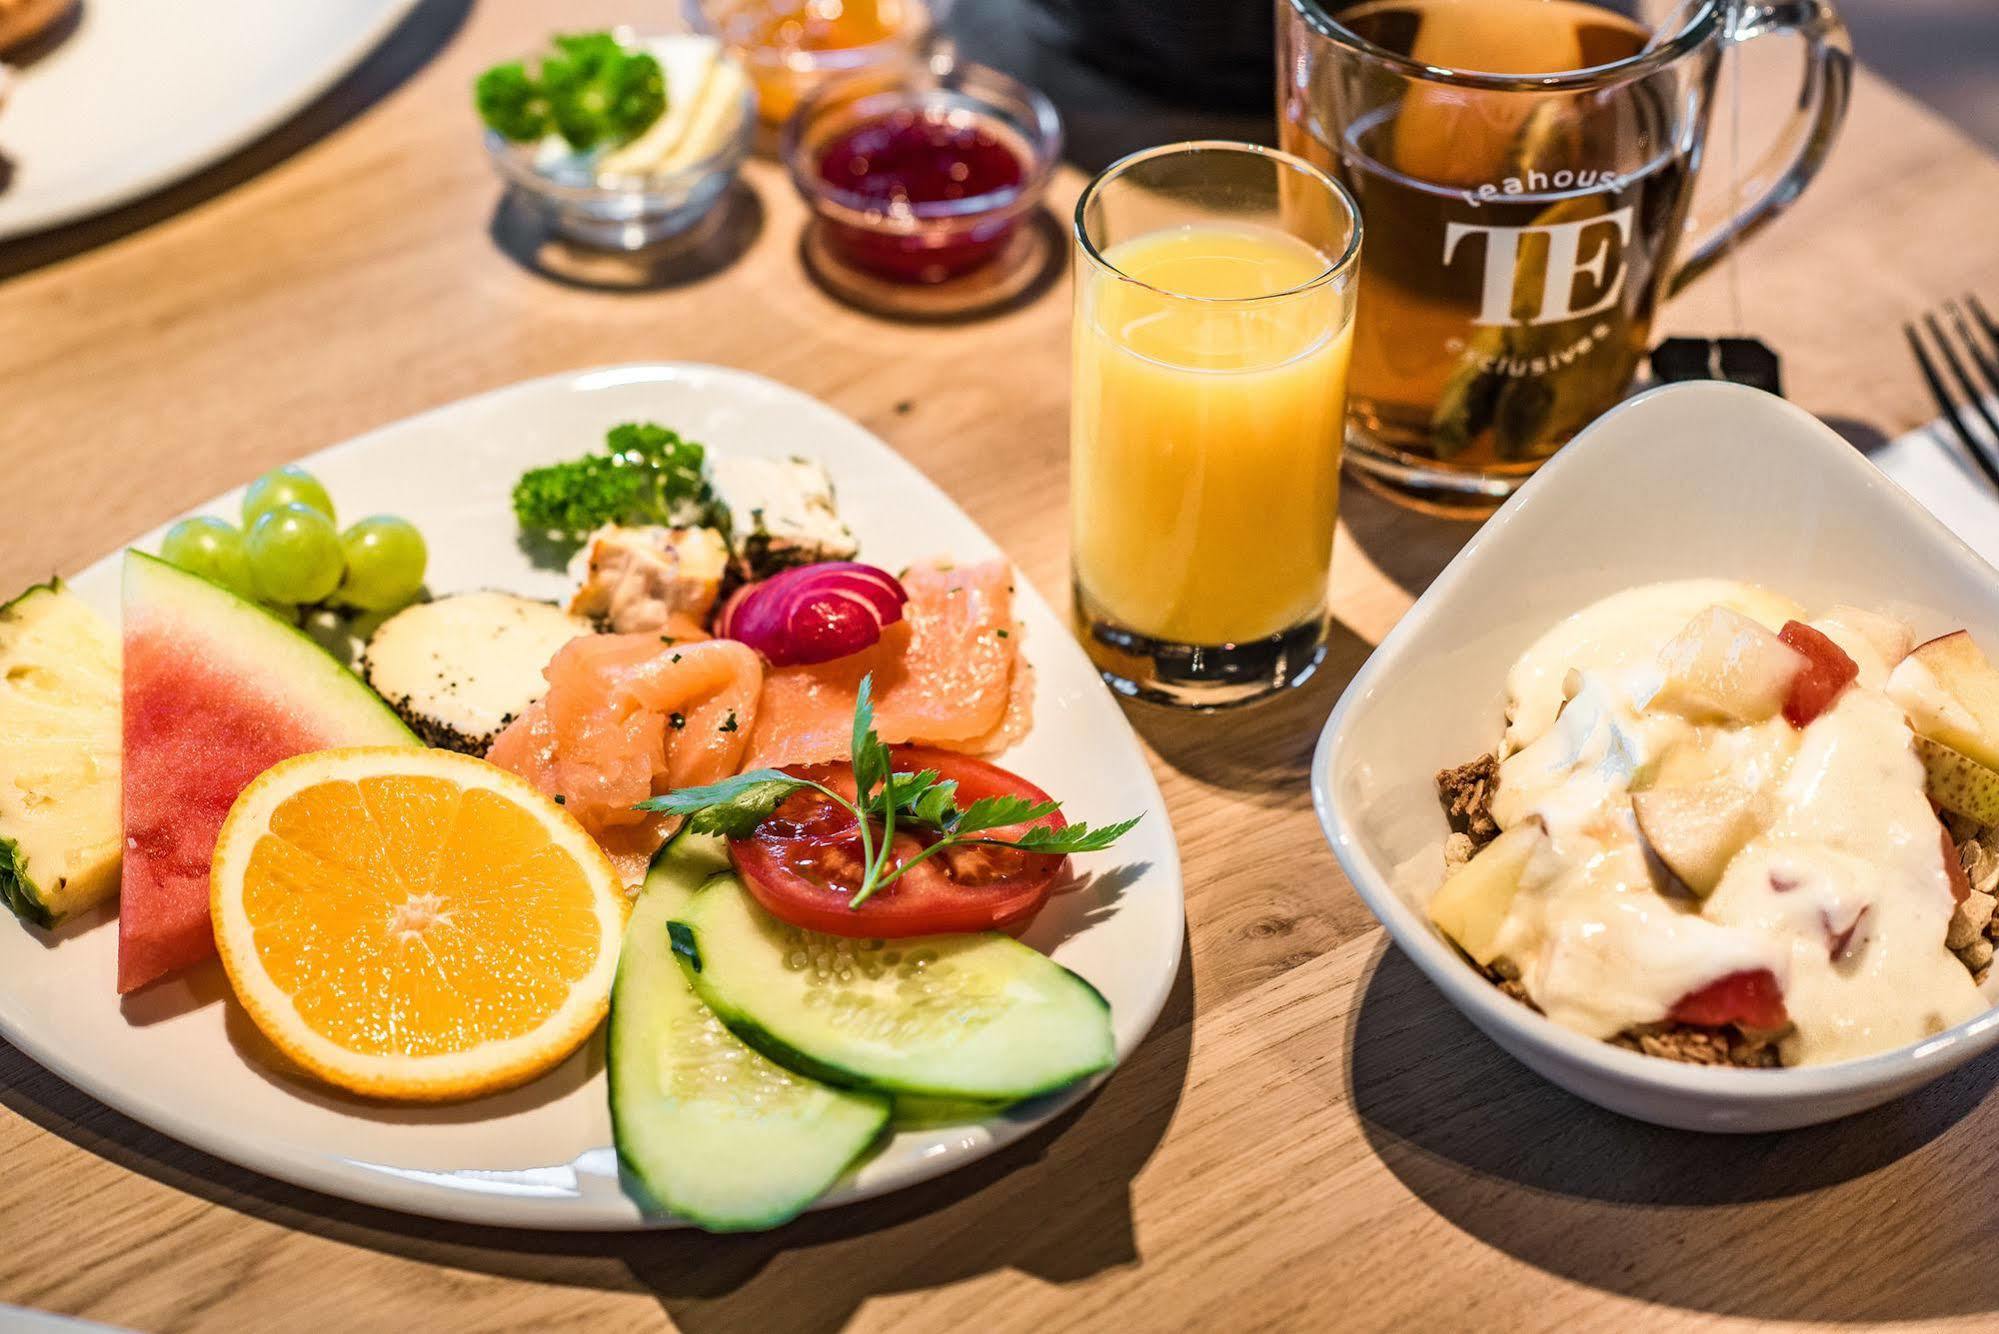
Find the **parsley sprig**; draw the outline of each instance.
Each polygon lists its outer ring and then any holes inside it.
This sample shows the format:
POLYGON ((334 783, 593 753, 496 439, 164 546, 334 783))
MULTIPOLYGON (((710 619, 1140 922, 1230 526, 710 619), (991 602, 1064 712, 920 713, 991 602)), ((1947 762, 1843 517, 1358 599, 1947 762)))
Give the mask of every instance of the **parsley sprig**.
POLYGON ((728 529, 727 510, 715 495, 705 473, 705 447, 653 422, 619 424, 608 432, 602 452, 530 470, 515 483, 512 499, 517 518, 524 531, 580 542, 602 524, 677 527, 696 525, 728 529))
POLYGON ((1036 824, 1009 837, 991 836, 991 832, 1043 819, 1059 810, 1059 803, 1012 795, 978 798, 962 809, 957 803, 957 782, 943 779, 937 770, 894 772, 891 751, 875 731, 870 677, 863 677, 857 693, 851 753, 856 796, 851 800, 821 783, 773 769, 752 770, 715 784, 685 788, 640 804, 639 810, 683 816, 695 832, 747 838, 787 797, 805 788, 818 791, 854 816, 862 847, 863 876, 848 905, 853 910, 918 864, 952 846, 985 845, 1053 855, 1099 851, 1109 847, 1138 823, 1138 817, 1095 828, 1080 823, 1054 827, 1036 824), (892 865, 892 839, 898 824, 933 832, 935 841, 907 861, 892 865))

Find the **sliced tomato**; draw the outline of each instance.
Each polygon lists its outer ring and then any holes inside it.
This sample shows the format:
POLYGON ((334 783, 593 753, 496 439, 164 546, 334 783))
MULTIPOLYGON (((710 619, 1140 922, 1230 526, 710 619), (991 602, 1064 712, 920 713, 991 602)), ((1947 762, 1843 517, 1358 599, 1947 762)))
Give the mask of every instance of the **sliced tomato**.
MULTIPOLYGON (((824 794, 807 789, 789 796, 748 838, 731 840, 732 857, 748 889, 764 908, 792 926, 836 935, 879 938, 1023 929, 1066 875, 1067 857, 982 845, 956 845, 919 862, 856 909, 848 906, 862 879, 863 861, 859 827, 851 814, 824 794)), ((956 803, 962 809, 984 797, 1019 796, 1038 803, 1050 800, 1043 790, 1000 767, 956 753, 913 746, 891 747, 895 773, 937 770, 943 780, 958 783, 956 803)), ((854 786, 850 767, 842 762, 786 769, 852 798, 854 786)), ((938 840, 927 831, 898 827, 891 841, 895 865, 908 863, 938 840)), ((1060 828, 1067 823, 1058 811, 1031 823, 1060 828)), ((1017 836, 1026 825, 991 831, 997 837, 1017 836)), ((877 822, 871 834, 877 843, 882 829, 877 822)))
POLYGON ((1778 637, 1807 659, 1807 666, 1793 679, 1783 707, 1784 717, 1795 727, 1802 728, 1826 711, 1858 676, 1858 665, 1830 638, 1807 624, 1793 620, 1782 627, 1778 637))
POLYGON ((1773 1031, 1784 1029, 1789 1022, 1781 990, 1773 973, 1767 969, 1753 969, 1728 974, 1680 999, 1669 1011, 1668 1017, 1671 1021, 1705 1027, 1736 1026, 1746 1030, 1773 1031))

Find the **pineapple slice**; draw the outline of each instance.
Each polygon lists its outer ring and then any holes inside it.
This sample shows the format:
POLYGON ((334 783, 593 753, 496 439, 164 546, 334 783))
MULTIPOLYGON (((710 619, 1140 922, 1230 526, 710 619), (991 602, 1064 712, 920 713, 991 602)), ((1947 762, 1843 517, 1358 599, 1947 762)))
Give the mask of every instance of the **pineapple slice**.
POLYGON ((0 899, 24 920, 47 928, 116 894, 121 863, 121 686, 119 645, 109 624, 56 581, 34 587, 0 607, 0 899))

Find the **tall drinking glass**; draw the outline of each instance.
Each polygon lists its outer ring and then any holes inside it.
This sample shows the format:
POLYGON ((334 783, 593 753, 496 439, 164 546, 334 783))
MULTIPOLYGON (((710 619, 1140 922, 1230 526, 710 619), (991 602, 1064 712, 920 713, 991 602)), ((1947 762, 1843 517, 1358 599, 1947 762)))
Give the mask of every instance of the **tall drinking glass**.
POLYGON ((1106 681, 1122 693, 1170 704, 1209 707, 1246 702, 1302 681, 1323 654, 1361 228, 1354 202, 1330 176, 1296 156, 1248 144, 1193 142, 1146 150, 1115 163, 1086 188, 1077 206, 1072 441, 1072 553, 1078 633, 1106 681))

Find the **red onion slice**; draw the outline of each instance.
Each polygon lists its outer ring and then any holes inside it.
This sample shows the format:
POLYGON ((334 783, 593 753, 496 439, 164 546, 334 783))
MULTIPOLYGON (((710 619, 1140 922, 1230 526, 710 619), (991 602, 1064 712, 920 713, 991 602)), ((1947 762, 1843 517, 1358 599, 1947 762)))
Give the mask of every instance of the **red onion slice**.
POLYGON ((884 570, 862 563, 839 561, 797 567, 738 590, 725 605, 714 626, 717 636, 744 642, 777 666, 825 662, 859 652, 878 642, 886 626, 901 620, 908 595, 900 583, 884 570))

